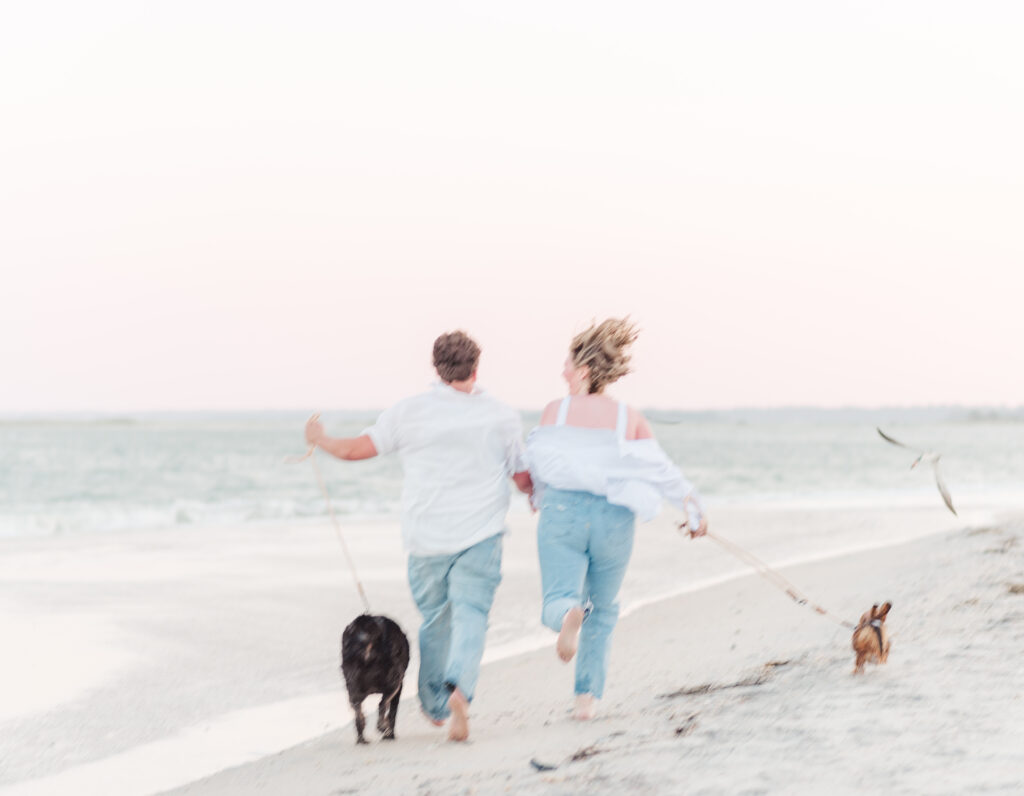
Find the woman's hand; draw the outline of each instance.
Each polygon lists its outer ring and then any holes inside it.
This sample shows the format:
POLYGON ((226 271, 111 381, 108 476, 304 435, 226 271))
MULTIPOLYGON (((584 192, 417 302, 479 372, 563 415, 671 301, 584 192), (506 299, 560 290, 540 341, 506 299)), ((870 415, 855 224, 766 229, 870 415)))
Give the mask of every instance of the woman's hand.
POLYGON ((702 517, 697 527, 691 527, 689 524, 689 519, 679 524, 678 529, 680 533, 685 532, 692 539, 706 535, 708 531, 708 523, 706 517, 702 517))
POLYGON ((319 445, 325 434, 323 426, 319 421, 319 414, 314 414, 307 422, 305 428, 305 437, 308 444, 313 445, 319 445))

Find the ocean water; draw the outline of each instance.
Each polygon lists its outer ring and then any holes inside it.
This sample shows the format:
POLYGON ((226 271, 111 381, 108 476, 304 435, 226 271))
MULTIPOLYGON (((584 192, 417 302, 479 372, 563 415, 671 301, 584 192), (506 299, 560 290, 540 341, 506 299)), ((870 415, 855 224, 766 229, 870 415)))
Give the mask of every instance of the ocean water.
MULTIPOLYGON (((327 511, 309 464, 285 464, 285 456, 304 452, 302 433, 304 413, 155 414, 113 418, 57 417, 0 420, 0 537, 121 532, 200 526, 305 520, 324 517, 327 511)), ((872 410, 758 410, 718 412, 649 411, 658 439, 711 504, 832 505, 925 504, 940 499, 928 470, 909 470, 915 455, 885 443, 876 433, 876 425, 904 443, 942 452, 942 473, 957 503, 1024 504, 1024 412, 952 408, 872 410)), ((402 470, 396 456, 346 464, 320 456, 336 511, 352 517, 387 517, 397 514, 402 470)), ((323 415, 330 434, 355 435, 373 421, 376 412, 336 412, 323 415)), ((524 413, 524 427, 529 431, 538 416, 524 413)), ((526 511, 525 500, 514 500, 513 511, 526 511)))

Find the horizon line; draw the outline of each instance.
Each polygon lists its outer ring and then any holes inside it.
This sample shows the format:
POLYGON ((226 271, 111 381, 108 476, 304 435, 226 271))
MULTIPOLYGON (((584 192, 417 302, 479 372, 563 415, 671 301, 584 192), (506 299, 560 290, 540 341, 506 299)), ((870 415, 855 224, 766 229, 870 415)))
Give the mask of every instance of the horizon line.
MULTIPOLYGON (((334 407, 312 410, 308 408, 280 407, 246 408, 161 408, 99 409, 21 410, 0 410, 0 419, 37 418, 54 417, 63 418, 87 416, 110 419, 152 415, 224 415, 297 414, 315 411, 321 413, 333 412, 355 414, 380 413, 386 406, 348 408, 334 407)), ((922 410, 1024 412, 1024 404, 989 404, 935 403, 931 404, 909 404, 831 405, 809 404, 743 405, 690 408, 653 405, 640 407, 641 412, 693 414, 740 412, 775 412, 798 411, 849 412, 909 411, 922 410)), ((540 413, 543 409, 512 406, 515 411, 540 413)))

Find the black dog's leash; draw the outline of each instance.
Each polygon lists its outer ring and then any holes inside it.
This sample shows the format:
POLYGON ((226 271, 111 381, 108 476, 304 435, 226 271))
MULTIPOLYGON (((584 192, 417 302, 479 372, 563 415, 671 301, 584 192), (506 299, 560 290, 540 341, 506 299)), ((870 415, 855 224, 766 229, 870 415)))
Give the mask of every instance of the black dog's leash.
POLYGON ((371 614, 370 605, 363 586, 358 576, 355 564, 335 514, 332 502, 324 480, 316 460, 315 451, 317 446, 313 445, 304 455, 286 457, 285 461, 289 463, 295 463, 310 459, 317 481, 327 505, 329 515, 349 566, 366 614, 371 614))

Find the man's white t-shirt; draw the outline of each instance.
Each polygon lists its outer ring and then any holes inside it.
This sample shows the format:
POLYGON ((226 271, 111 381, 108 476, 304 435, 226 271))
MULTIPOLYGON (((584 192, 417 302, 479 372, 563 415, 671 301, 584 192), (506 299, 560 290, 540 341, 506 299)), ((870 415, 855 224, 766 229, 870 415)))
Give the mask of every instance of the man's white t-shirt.
POLYGON ((515 411, 479 389, 470 395, 439 382, 428 392, 405 399, 382 413, 374 425, 362 432, 370 437, 379 455, 398 452, 404 471, 402 498, 402 534, 406 551, 415 556, 454 554, 503 531, 510 498, 509 479, 512 474, 526 470, 520 417, 515 411))

